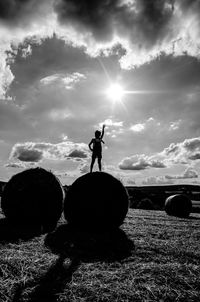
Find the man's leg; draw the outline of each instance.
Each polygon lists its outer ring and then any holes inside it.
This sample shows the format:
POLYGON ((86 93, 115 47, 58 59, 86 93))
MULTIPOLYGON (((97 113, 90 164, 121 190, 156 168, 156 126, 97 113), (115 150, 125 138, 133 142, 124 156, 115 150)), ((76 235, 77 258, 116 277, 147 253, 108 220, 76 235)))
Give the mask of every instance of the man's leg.
POLYGON ((92 172, 95 160, 95 157, 93 155, 92 158, 90 168, 90 172, 92 172))
POLYGON ((98 161, 99 171, 101 171, 101 157, 98 157, 98 161))

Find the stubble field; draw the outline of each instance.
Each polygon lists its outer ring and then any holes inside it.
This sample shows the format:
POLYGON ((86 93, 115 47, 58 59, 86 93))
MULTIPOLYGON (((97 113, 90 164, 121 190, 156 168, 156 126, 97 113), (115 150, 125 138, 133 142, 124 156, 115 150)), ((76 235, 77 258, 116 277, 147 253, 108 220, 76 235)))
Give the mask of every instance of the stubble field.
POLYGON ((190 219, 184 219, 168 216, 162 211, 151 211, 130 209, 124 224, 120 230, 96 234, 72 229, 66 225, 63 217, 59 222, 57 230, 50 234, 44 234, 29 238, 17 239, 6 235, 7 227, 1 213, 0 225, 0 301, 4 302, 35 301, 49 302, 58 301, 169 301, 200 301, 200 214, 191 214, 190 219))

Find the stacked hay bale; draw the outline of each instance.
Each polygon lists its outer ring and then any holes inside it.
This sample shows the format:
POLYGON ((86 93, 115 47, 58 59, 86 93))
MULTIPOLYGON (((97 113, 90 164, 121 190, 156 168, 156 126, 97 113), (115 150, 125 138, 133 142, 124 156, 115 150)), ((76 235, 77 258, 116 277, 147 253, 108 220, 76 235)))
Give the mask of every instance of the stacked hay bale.
POLYGON ((8 220, 12 223, 33 226, 41 226, 44 232, 54 229, 61 215, 63 207, 64 193, 62 186, 57 178, 52 173, 41 168, 35 168, 33 169, 29 169, 15 175, 9 180, 5 187, 2 195, 1 206, 4 213, 8 220))
POLYGON ((166 199, 165 204, 165 210, 168 215, 170 215, 180 217, 187 217, 189 216, 192 209, 192 203, 190 199, 185 195, 181 194, 176 194, 171 196, 170 196, 166 199))
POLYGON ((71 186, 67 192, 64 204, 64 214, 67 221, 72 225, 83 228, 96 229, 109 229, 119 227, 123 222, 128 210, 129 204, 128 195, 125 188, 120 181, 108 173, 102 172, 95 172, 86 174, 77 179, 71 186))

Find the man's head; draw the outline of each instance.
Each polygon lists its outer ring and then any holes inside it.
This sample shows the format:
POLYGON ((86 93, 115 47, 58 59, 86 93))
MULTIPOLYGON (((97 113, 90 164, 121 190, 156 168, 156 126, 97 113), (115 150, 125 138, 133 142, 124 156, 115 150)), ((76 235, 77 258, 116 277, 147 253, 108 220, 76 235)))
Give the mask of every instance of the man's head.
POLYGON ((101 131, 97 130, 95 132, 95 138, 100 138, 101 134, 101 131))

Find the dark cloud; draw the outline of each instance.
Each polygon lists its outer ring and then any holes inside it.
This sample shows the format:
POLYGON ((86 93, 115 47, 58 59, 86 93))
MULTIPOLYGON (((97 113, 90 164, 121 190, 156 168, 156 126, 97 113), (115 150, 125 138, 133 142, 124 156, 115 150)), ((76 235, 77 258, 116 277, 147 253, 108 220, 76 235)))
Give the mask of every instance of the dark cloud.
POLYGON ((12 158, 18 159, 19 160, 23 162, 38 162, 42 160, 43 155, 42 151, 40 151, 36 149, 30 149, 26 148, 26 144, 25 146, 21 145, 18 144, 14 149, 12 153, 12 158))
POLYGON ((190 160, 199 160, 200 158, 200 152, 196 152, 198 153, 195 153, 190 156, 189 157, 190 160))
POLYGON ((12 149, 10 156, 10 160, 15 159, 17 159, 23 162, 38 162, 42 160, 42 159, 57 160, 63 160, 67 158, 73 158, 71 159, 78 158, 86 158, 88 155, 88 148, 86 144, 82 143, 79 144, 68 141, 56 144, 42 142, 40 143, 28 142, 15 144, 12 149))
POLYGON ((156 40, 163 35, 163 32, 167 26, 167 25, 173 14, 173 0, 138 0, 134 1, 108 0, 85 0, 81 1, 77 0, 57 0, 55 3, 55 10, 61 23, 64 24, 71 24, 78 28, 81 31, 91 32, 96 40, 108 40, 112 38, 113 34, 117 32, 121 35, 129 36, 135 42, 136 38, 140 44, 142 42, 146 44, 156 40))
POLYGON ((84 151, 75 149, 76 150, 73 150, 70 154, 69 152, 68 157, 73 158, 87 158, 88 156, 84 151))
MULTIPOLYGON (((35 16, 40 12, 42 13, 46 7, 45 4, 49 3, 48 2, 47 0, 38 1, 36 0, 0 0, 0 22, 6 23, 8 25, 13 26, 20 25, 24 25, 24 23, 29 23, 31 19, 35 16)), ((51 3, 52 3, 52 1, 48 1, 51 3)))
POLYGON ((183 10, 187 11, 189 10, 197 13, 198 12, 200 11, 200 4, 199 0, 179 0, 177 1, 182 8, 183 10))
MULTIPOLYGON (((89 57, 85 52, 86 49, 66 44, 65 41, 54 35, 53 37, 47 38, 42 40, 41 44, 31 38, 27 39, 17 47, 12 44, 12 50, 7 52, 9 57, 8 62, 12 73, 15 78, 11 84, 7 93, 10 96, 14 98, 21 103, 19 100, 30 99, 30 93, 37 91, 36 86, 39 81, 44 78, 56 74, 67 74, 78 73, 85 74, 96 71, 100 74, 105 74, 104 65, 109 72, 110 77, 116 74, 119 69, 119 54, 114 53, 107 57, 98 58, 98 59, 89 57), (31 55, 24 57, 23 52, 30 44, 31 51, 31 55)), ((118 50, 113 51, 118 53, 118 50)))

